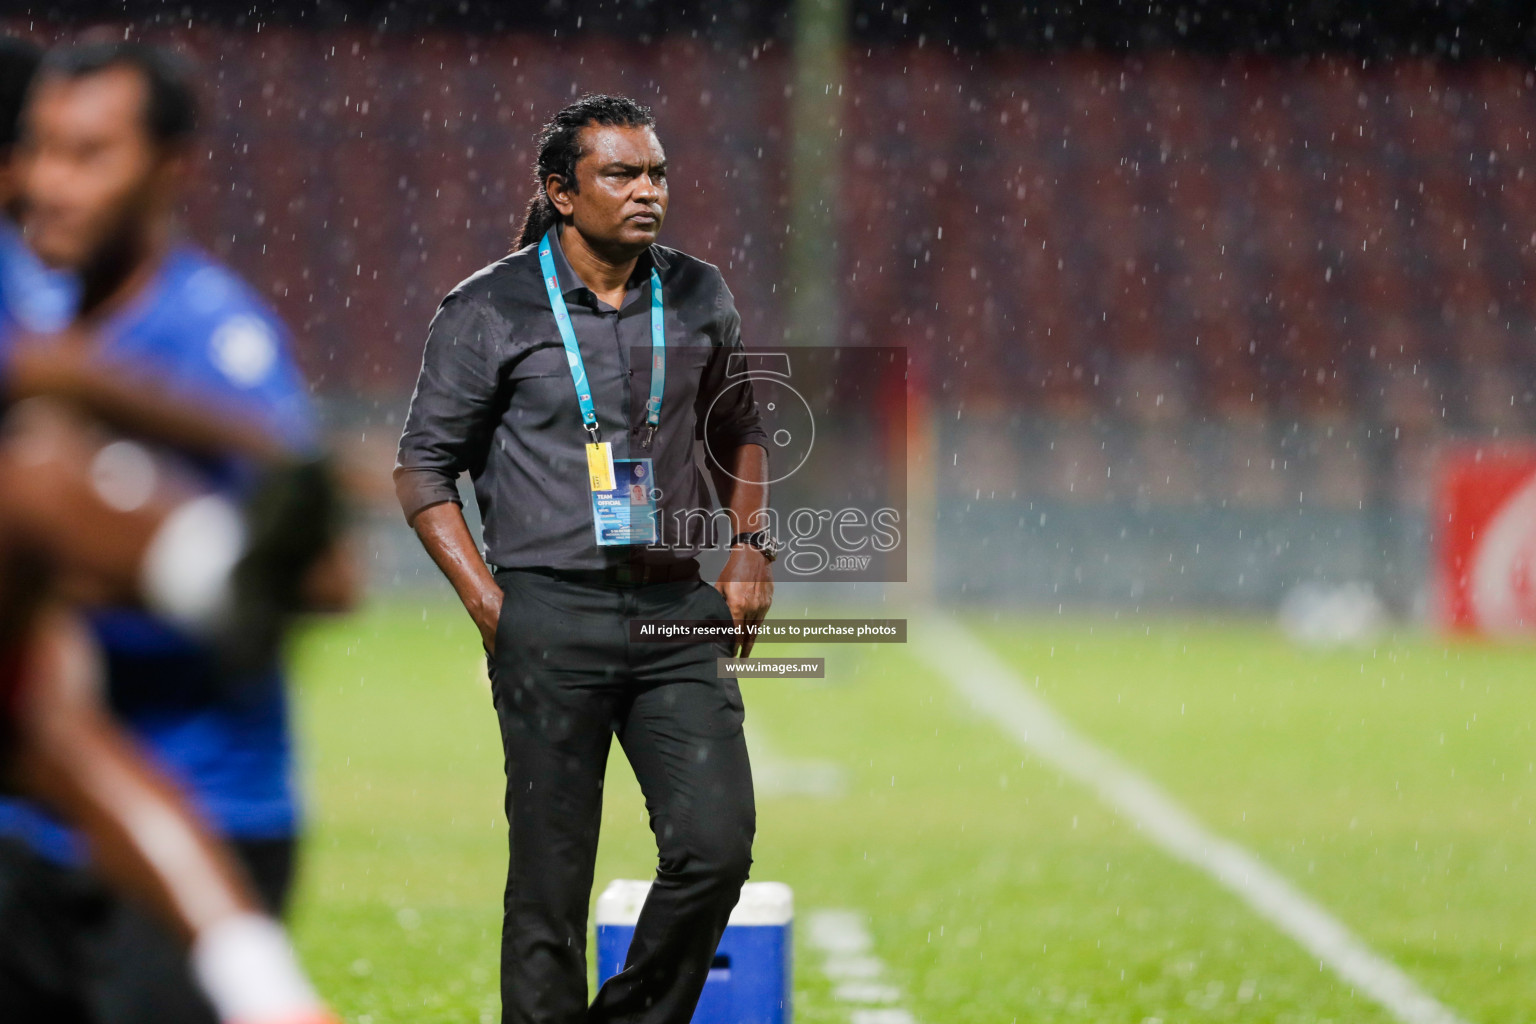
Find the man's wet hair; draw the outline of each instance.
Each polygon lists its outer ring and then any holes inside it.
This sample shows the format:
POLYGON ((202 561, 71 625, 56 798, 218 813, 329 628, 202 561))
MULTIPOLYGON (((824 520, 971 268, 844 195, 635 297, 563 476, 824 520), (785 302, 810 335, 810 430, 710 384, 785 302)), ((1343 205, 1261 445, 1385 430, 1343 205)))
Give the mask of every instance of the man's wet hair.
POLYGON ((543 127, 537 139, 538 153, 535 171, 535 192, 530 200, 517 244, 520 248, 536 242, 561 219, 546 193, 544 185, 550 175, 557 175, 575 191, 577 187, 576 165, 584 154, 581 145, 581 130, 589 126, 623 127, 627 128, 654 127, 655 119, 649 108, 628 97, 603 94, 587 94, 557 112, 543 127))
POLYGON ((49 51, 44 55, 38 74, 40 80, 53 77, 76 80, 117 68, 126 68, 138 74, 146 85, 144 126, 153 142, 164 147, 174 147, 189 141, 197 129, 198 104, 191 62, 165 47, 133 41, 99 41, 64 46, 49 51))
POLYGON ((23 38, 12 36, 0 37, 0 154, 12 149, 19 139, 21 117, 29 88, 42 57, 41 49, 23 38))

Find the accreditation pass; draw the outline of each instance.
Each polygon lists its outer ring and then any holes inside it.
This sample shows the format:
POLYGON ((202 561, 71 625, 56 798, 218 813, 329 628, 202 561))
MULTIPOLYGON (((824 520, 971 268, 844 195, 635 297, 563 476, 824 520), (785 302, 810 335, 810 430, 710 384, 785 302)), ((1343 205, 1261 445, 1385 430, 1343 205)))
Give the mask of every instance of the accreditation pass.
POLYGON ((609 441, 586 444, 595 536, 599 546, 612 546, 655 543, 657 534, 655 492, 652 459, 614 459, 609 441))

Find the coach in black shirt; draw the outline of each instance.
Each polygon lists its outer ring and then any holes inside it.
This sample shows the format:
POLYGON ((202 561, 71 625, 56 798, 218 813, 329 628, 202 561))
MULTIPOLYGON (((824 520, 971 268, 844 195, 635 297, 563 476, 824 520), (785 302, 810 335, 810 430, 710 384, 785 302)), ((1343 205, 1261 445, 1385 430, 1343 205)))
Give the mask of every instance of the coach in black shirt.
POLYGON ((628 99, 590 95, 559 112, 541 133, 536 192, 516 252, 471 276, 446 296, 431 327, 394 474, 403 510, 482 632, 505 751, 510 855, 501 943, 504 1023, 688 1022, 749 866, 755 818, 738 683, 717 677, 716 657, 733 653, 733 643, 630 643, 627 621, 638 617, 760 622, 771 602, 773 541, 762 528, 767 495, 766 441, 748 383, 732 379, 729 356, 741 350, 739 317, 717 267, 654 244, 668 206, 664 156, 648 110, 628 99), (621 971, 586 1004, 586 930, 606 758, 616 733, 644 793, 659 851, 658 872, 621 971), (716 587, 699 579, 696 551, 708 543, 709 494, 694 454, 697 437, 716 460, 706 464, 731 522, 732 552, 716 587), (477 551, 458 504, 456 480, 470 473, 484 522, 485 557, 477 551))

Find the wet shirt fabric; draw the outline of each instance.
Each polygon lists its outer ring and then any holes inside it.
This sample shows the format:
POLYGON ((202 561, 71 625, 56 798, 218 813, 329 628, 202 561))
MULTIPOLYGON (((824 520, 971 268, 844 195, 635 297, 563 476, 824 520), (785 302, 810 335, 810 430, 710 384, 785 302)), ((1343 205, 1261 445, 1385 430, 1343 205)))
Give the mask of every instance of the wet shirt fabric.
POLYGON ((477 272, 447 295, 429 329, 421 370, 402 436, 395 473, 398 496, 408 519, 431 505, 458 500, 457 479, 467 472, 473 483, 484 526, 485 557, 497 567, 592 570, 637 560, 656 565, 684 561, 715 540, 705 527, 711 505, 694 440, 723 455, 746 443, 768 446, 747 379, 728 376, 730 354, 742 352, 739 312, 718 268, 672 249, 652 245, 638 261, 620 309, 609 307, 579 280, 563 254, 557 233, 551 252, 588 379, 603 441, 612 442, 614 459, 652 458, 663 544, 646 548, 600 547, 594 535, 583 423, 567 359, 540 271, 536 244, 525 248, 477 272), (665 321, 666 377, 659 431, 647 449, 645 407, 650 387, 651 351, 649 276, 653 265, 661 280, 665 321))
MULTIPOLYGON (((109 700, 114 708, 221 833, 239 839, 276 839, 294 835, 298 821, 284 679, 278 668, 234 685, 217 678, 210 653, 174 627, 135 609, 95 611, 90 621, 106 656, 109 700)), ((194 402, 249 419, 298 450, 312 449, 318 436, 308 391, 294 362, 286 329, 251 289, 206 254, 187 245, 170 253, 148 288, 102 327, 98 351, 102 361, 146 377, 194 402)), ((0 834, 20 835, 53 859, 72 860, 80 851, 72 835, 23 802, 0 800, 0 834)), ((184 466, 211 488, 238 495, 250 480, 250 467, 235 458, 213 460, 184 458, 184 466)))

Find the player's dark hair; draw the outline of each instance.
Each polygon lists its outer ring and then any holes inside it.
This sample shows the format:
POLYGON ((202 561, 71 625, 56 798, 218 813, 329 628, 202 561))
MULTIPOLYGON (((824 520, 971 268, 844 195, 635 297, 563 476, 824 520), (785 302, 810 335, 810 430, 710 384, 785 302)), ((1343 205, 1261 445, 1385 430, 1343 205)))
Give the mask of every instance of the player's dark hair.
POLYGON ((143 124, 151 139, 160 146, 174 147, 190 139, 197 127, 198 105, 191 63, 171 50, 145 43, 126 41, 101 41, 82 43, 50 50, 43 58, 39 76, 75 80, 120 67, 128 68, 141 76, 147 88, 143 124))
POLYGON ((30 84, 41 60, 42 50, 25 39, 12 36, 0 37, 0 155, 11 149, 19 138, 21 117, 30 84))
POLYGON ((575 169, 584 152, 581 146, 581 131, 588 126, 624 127, 629 128, 654 127, 655 119, 649 108, 628 97, 588 93, 555 114, 542 128, 537 138, 538 154, 535 172, 535 191, 529 202, 516 247, 521 248, 536 242, 561 219, 545 190, 545 183, 550 175, 558 175, 574 192, 578 188, 575 169))

